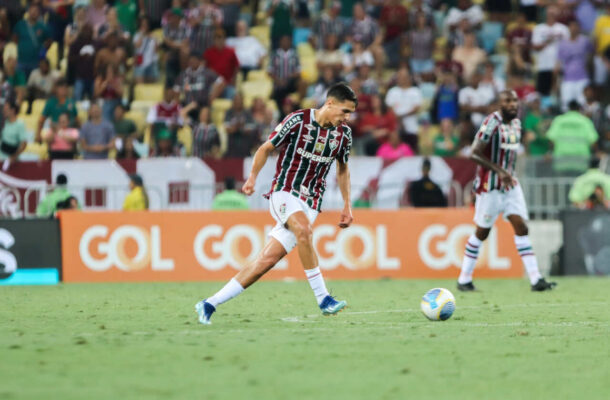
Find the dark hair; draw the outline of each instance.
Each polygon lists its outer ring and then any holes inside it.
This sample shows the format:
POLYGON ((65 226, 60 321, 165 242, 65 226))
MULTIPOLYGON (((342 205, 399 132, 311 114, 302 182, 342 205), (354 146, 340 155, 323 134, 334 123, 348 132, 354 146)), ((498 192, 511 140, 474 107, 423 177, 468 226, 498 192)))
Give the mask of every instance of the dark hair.
POLYGON ((6 103, 10 109, 16 113, 17 115, 19 112, 19 107, 15 101, 11 100, 6 103))
POLYGON ((426 168, 431 169, 431 162, 429 158, 427 157, 426 156, 423 160, 422 164, 422 168, 426 168))
POLYGON ((137 186, 143 186, 143 180, 140 175, 136 174, 133 174, 129 176, 129 177, 132 183, 137 186))
POLYGON ((68 181, 66 175, 62 173, 61 173, 57 175, 56 180, 56 184, 59 185, 66 185, 68 181))
POLYGON ((569 110, 572 111, 579 111, 581 108, 581 106, 579 102, 575 100, 571 100, 568 105, 569 110))
POLYGON ((225 178, 224 182, 225 186, 225 190, 234 190, 236 185, 235 180, 232 176, 229 176, 225 178))
POLYGON ((595 169, 599 168, 600 163, 600 159, 596 157, 591 157, 589 161, 589 168, 591 169, 595 169))
POLYGON ((117 108, 121 108, 124 112, 128 111, 128 109, 123 103, 119 103, 115 106, 114 110, 119 109, 117 108))
POLYGON ((332 97, 342 102, 346 101, 350 101, 354 102, 357 107, 358 101, 357 96, 353 90, 349 86, 346 82, 340 82, 335 84, 330 87, 327 93, 327 98, 332 97))

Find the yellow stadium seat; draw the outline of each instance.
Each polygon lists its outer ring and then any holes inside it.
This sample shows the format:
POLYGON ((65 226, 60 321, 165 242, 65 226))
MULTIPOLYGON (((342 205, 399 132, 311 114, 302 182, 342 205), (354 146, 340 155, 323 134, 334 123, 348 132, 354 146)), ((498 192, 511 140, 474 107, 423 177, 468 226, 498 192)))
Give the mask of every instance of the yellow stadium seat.
POLYGON ((7 42, 5 46, 3 53, 3 60, 5 63, 8 58, 13 58, 17 59, 18 52, 17 45, 13 42, 7 42))
POLYGON ((47 144, 45 143, 40 144, 35 142, 28 142, 24 151, 24 153, 28 153, 36 155, 38 159, 43 160, 48 158, 48 151, 47 144))
POLYGON ((141 100, 159 102, 163 100, 164 90, 163 84, 157 83, 153 83, 149 84, 136 84, 134 90, 134 100, 141 100))
POLYGON ((247 77, 247 81, 269 80, 271 79, 268 74, 266 70, 261 69, 259 70, 252 70, 248 72, 247 77))
POLYGON ((46 104, 46 100, 44 99, 35 99, 32 105, 32 114, 35 115, 41 115, 44 108, 46 104))
POLYGON ((146 125, 146 116, 143 112, 137 111, 132 110, 125 113, 125 118, 128 119, 132 120, 136 125, 138 134, 140 134, 143 132, 146 125))
POLYGON ((151 32, 151 36, 155 39, 156 39, 158 43, 161 43, 163 41, 164 37, 163 31, 160 27, 159 29, 156 29, 151 32))
POLYGON ((217 99, 212 102, 211 108, 211 122, 217 126, 224 124, 224 120, 227 110, 232 107, 232 101, 228 99, 217 99))
POLYGON ((299 58, 299 59, 306 58, 315 58, 315 51, 311 45, 307 42, 303 42, 297 45, 297 51, 299 58))
POLYGON ((49 61, 49 63, 51 70, 53 70, 57 69, 59 57, 58 52, 58 44, 57 42, 53 42, 47 51, 46 56, 49 61))
POLYGON ((250 35, 258 39, 268 50, 270 47, 270 27, 267 25, 258 25, 250 28, 250 35))
POLYGON ((147 115, 150 108, 155 107, 158 102, 159 101, 139 100, 135 100, 131 102, 130 106, 130 110, 136 112, 142 113, 145 115, 147 115))
POLYGON ((306 58, 301 60, 301 76, 306 82, 311 84, 318 80, 319 72, 317 67, 315 58, 306 58))
POLYGON ((19 116, 20 115, 27 115, 28 104, 30 104, 26 101, 23 101, 20 106, 19 116))
POLYGON ((19 119, 23 121, 27 130, 35 134, 38 128, 39 118, 40 120, 40 114, 31 114, 29 115, 25 115, 19 116, 19 119))
POLYGON ((268 99, 271 95, 273 88, 271 80, 262 80, 258 81, 247 81, 242 84, 242 89, 244 97, 244 102, 247 108, 251 105, 252 101, 255 97, 260 97, 263 99, 268 99))
POLYGON ((189 156, 192 154, 192 132, 191 128, 187 125, 186 125, 178 131, 177 136, 178 141, 183 145, 186 152, 186 155, 189 156))

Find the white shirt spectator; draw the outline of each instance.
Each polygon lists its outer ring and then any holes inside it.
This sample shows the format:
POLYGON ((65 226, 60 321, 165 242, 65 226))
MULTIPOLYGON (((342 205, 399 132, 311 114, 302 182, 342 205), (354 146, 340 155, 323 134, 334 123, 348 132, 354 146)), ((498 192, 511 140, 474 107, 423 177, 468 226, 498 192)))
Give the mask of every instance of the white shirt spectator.
POLYGON ((484 19, 484 14, 482 8, 478 5, 472 5, 471 7, 465 10, 462 10, 456 7, 451 8, 446 18, 445 23, 450 26, 455 26, 464 18, 468 19, 470 25, 475 26, 481 23, 484 19))
POLYGON ((346 53, 343 57, 343 66, 347 68, 356 68, 363 64, 365 65, 374 66, 374 59, 370 51, 366 50, 361 53, 357 54, 350 53, 346 53))
POLYGON ((544 23, 537 25, 534 29, 532 35, 532 44, 536 46, 540 45, 552 38, 552 41, 539 51, 536 54, 536 71, 550 71, 554 69, 558 58, 558 48, 561 41, 570 37, 569 29, 564 25, 560 23, 556 23, 551 26, 544 23))
POLYGON ((245 36, 243 37, 231 37, 226 40, 226 45, 234 49, 241 68, 242 67, 257 68, 260 64, 262 58, 268 54, 264 46, 253 36, 245 36))
MULTIPOLYGON (((139 46, 134 49, 135 53, 142 56, 140 67, 145 67, 150 65, 158 61, 157 49, 158 45, 157 40, 153 36, 149 34, 148 36, 145 36, 139 46)), ((138 41, 139 42, 143 35, 142 32, 137 32, 133 39, 134 46, 138 41)))
MULTIPOLYGON (((470 86, 465 87, 460 90, 458 94, 458 102, 460 106, 467 105, 477 107, 490 105, 495 100, 495 92, 488 86, 481 87, 480 84, 476 89, 470 86)), ((471 120, 474 126, 480 126, 485 118, 486 115, 481 113, 471 113, 471 120)))
MULTIPOLYGON (((408 88, 403 88, 396 86, 388 90, 385 100, 386 104, 393 109, 396 116, 408 113, 418 107, 422 106, 423 102, 423 96, 421 90, 417 87, 413 86, 408 88)), ((418 134, 419 128, 418 113, 408 116, 402 118, 402 123, 404 130, 410 134, 418 134)))

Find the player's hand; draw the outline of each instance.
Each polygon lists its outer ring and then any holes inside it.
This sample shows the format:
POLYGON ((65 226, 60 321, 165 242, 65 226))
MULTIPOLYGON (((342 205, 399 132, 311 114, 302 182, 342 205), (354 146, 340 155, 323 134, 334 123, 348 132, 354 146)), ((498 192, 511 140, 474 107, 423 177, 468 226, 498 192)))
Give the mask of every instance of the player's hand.
POLYGON ((503 171, 503 172, 499 174, 499 177, 501 181, 502 186, 507 187, 505 188, 511 189, 515 186, 517 182, 516 181, 509 173, 503 171))
POLYGON ((340 217, 340 221, 338 225, 340 228, 344 229, 350 226, 353 221, 353 218, 350 206, 343 209, 343 210, 340 217))
POLYGON ((254 192, 255 182, 253 179, 249 178, 247 180, 242 187, 242 192, 248 196, 252 195, 254 192))

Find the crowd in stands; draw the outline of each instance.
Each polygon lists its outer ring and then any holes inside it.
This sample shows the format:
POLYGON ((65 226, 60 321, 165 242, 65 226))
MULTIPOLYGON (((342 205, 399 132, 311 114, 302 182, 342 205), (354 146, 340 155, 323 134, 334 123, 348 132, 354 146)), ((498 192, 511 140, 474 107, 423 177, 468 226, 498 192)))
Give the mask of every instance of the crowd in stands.
MULTIPOLYGON (((285 115, 299 108, 318 107, 324 102, 327 88, 338 81, 347 81, 358 95, 359 105, 352 118, 355 154, 395 159, 419 154, 467 158, 474 134, 487 113, 497 110, 498 92, 513 88, 523 102, 520 113, 524 129, 523 152, 538 157, 584 156, 610 153, 610 92, 608 83, 610 63, 610 1, 590 0, 383 0, 265 0, 14 0, 0 2, 1 87, 0 100, 3 105, 1 158, 14 162, 18 159, 125 158, 180 156, 215 157, 247 157, 261 144, 285 115)), ((587 166, 569 164, 564 168, 585 171, 587 166)))

